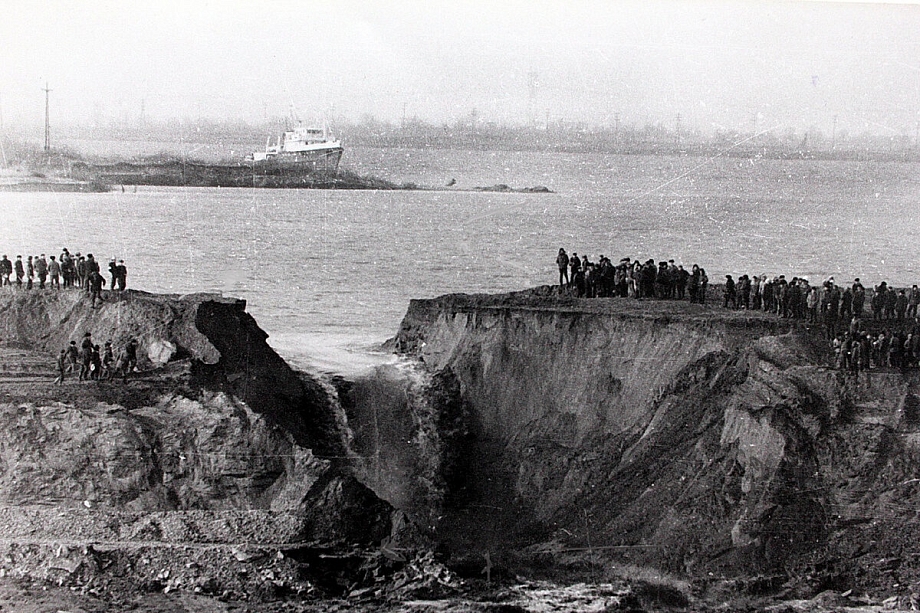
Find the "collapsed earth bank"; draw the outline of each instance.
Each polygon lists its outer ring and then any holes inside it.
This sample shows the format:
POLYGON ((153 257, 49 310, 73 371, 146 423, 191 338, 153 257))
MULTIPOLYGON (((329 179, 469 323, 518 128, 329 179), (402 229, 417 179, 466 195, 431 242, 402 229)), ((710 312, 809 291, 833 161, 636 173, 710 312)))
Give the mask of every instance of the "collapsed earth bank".
POLYGON ((6 290, 0 298, 0 575, 55 581, 84 589, 118 577, 129 589, 187 589, 206 594, 247 595, 262 593, 341 593, 364 559, 353 548, 373 546, 399 535, 402 515, 356 480, 347 462, 346 430, 326 387, 314 378, 293 371, 266 343, 267 336, 245 310, 245 302, 213 295, 160 296, 136 291, 107 292, 101 305, 94 309, 84 291, 6 290), (99 346, 109 339, 120 349, 132 338, 139 342, 138 371, 109 380, 78 382, 74 372, 60 385, 54 385, 54 356, 73 339, 79 343, 88 331, 99 346))
POLYGON ((186 590, 228 598, 306 594, 380 593, 380 566, 368 567, 367 546, 382 564, 409 569, 434 588, 450 583, 436 563, 405 565, 407 552, 422 543, 439 547, 450 568, 473 578, 571 564, 590 574, 613 559, 664 570, 712 591, 728 583, 756 593, 783 590, 787 598, 829 589, 908 599, 920 565, 911 545, 918 535, 916 513, 920 500, 920 380, 915 373, 878 369, 853 377, 829 368, 823 330, 765 314, 674 302, 568 298, 540 289, 499 296, 456 295, 413 301, 391 346, 405 358, 368 376, 330 384, 292 370, 271 348, 242 301, 212 295, 158 296, 138 292, 110 293, 96 310, 81 292, 8 292, 0 296, 0 575, 39 578, 84 589, 119 576, 129 589, 186 590), (52 355, 86 331, 121 348, 130 337, 140 340, 140 371, 120 380, 53 386, 52 355))
POLYGON ((442 382, 442 390, 455 389, 447 449, 448 467, 442 467, 445 507, 436 528, 440 540, 462 551, 525 550, 544 561, 578 552, 650 566, 697 579, 759 577, 752 589, 814 594, 826 589, 859 590, 886 596, 914 597, 911 585, 920 578, 920 558, 913 545, 920 533, 920 380, 917 373, 880 368, 854 375, 832 369, 825 328, 758 312, 722 310, 684 302, 562 298, 546 287, 501 296, 455 295, 412 302, 392 345, 442 382))

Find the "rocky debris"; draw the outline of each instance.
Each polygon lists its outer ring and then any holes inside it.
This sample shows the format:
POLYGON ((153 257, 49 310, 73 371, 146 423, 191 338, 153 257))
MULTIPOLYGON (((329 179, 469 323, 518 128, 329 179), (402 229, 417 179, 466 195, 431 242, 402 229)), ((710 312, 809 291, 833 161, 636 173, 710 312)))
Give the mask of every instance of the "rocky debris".
POLYGON ((202 392, 196 399, 177 394, 160 396, 154 404, 129 410, 117 404, 100 403, 87 409, 60 403, 44 406, 28 403, 0 404, 0 503, 19 505, 54 501, 60 505, 90 504, 144 511, 204 508, 267 508, 271 503, 273 491, 281 488, 288 468, 298 472, 300 496, 304 497, 312 485, 330 466, 298 447, 286 433, 251 411, 245 404, 225 393, 202 392), (311 467, 309 473, 298 466, 311 467))
POLYGON ((311 449, 315 455, 341 459, 346 457, 345 442, 325 389, 314 379, 300 376, 266 343, 267 335, 244 309, 245 303, 220 300, 200 301, 195 314, 194 326, 216 349, 220 357, 216 364, 201 364, 195 375, 227 390, 247 403, 249 407, 286 431, 299 445, 311 449))

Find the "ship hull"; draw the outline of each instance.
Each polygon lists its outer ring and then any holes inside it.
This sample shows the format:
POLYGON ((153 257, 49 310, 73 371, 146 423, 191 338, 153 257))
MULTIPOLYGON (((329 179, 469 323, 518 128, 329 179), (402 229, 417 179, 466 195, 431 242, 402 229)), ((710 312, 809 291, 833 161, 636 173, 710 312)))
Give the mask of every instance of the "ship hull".
POLYGON ((328 175, 336 173, 344 148, 338 147, 328 149, 291 152, 284 152, 272 155, 266 159, 253 162, 253 171, 257 174, 272 174, 305 173, 328 175))

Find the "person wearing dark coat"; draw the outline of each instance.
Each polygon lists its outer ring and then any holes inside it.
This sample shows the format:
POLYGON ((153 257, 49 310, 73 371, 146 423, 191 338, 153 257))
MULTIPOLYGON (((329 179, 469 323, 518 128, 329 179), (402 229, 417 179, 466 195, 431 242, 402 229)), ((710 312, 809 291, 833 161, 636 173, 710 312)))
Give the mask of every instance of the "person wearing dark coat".
POLYGON ((560 248, 556 260, 557 265, 559 272, 559 283, 561 289, 569 285, 569 276, 568 272, 569 258, 564 248, 560 248))
POLYGON ((25 272, 21 254, 17 256, 14 266, 15 270, 16 282, 17 287, 21 288, 25 272))
POLYGON ((5 254, 0 261, 0 285, 4 285, 8 286, 11 285, 10 278, 14 269, 12 263, 5 254))
POLYGON ((124 263, 124 260, 119 260, 118 264, 116 268, 117 274, 116 278, 118 285, 118 290, 123 292, 126 288, 127 269, 124 263))
POLYGON ((736 310, 737 306, 736 287, 731 275, 726 275, 726 279, 723 291, 723 308, 729 308, 729 303, 731 303, 731 308, 736 310))
POLYGON ((97 271, 92 271, 89 276, 87 282, 92 302, 92 307, 95 308, 97 299, 101 302, 102 298, 101 294, 102 288, 106 283, 104 277, 97 271))

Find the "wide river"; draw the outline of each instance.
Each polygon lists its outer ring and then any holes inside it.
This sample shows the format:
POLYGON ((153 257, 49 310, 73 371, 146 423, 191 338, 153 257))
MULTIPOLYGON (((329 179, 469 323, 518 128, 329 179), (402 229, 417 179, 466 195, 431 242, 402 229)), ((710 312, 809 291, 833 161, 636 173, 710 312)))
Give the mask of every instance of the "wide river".
POLYGON ((371 350, 396 331, 410 299, 454 292, 502 292, 555 282, 555 255, 560 247, 592 257, 674 259, 686 267, 699 262, 715 283, 725 274, 780 274, 849 281, 858 275, 867 286, 885 280, 898 285, 920 283, 920 165, 908 163, 844 162, 438 150, 349 148, 341 167, 395 181, 442 187, 452 178, 457 185, 440 191, 346 191, 128 187, 101 194, 41 193, 0 193, 0 251, 10 256, 60 253, 61 248, 127 261, 130 287, 157 292, 217 291, 244 299, 278 351, 298 366, 347 373, 390 358, 371 350), (500 183, 518 187, 545 185, 555 194, 479 193, 470 189, 500 183))

